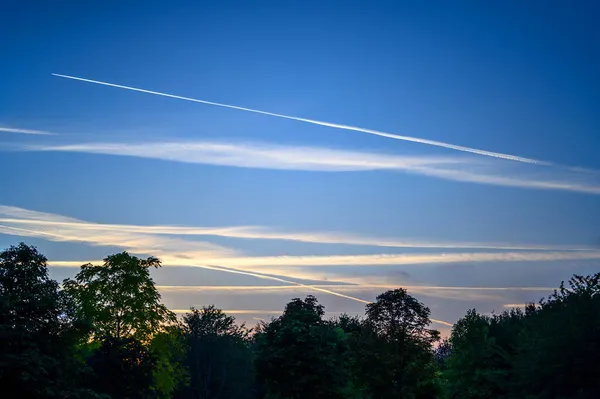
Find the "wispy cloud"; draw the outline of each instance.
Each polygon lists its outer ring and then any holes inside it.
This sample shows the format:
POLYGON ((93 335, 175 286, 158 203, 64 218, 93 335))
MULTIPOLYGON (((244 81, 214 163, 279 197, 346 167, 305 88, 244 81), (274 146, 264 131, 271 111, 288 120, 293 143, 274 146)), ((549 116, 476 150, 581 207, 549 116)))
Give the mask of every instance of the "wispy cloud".
POLYGON ((527 165, 477 159, 471 156, 456 157, 415 155, 394 155, 362 151, 355 151, 305 146, 289 146, 260 143, 236 143, 205 141, 183 141, 179 142, 116 143, 84 143, 64 145, 43 145, 23 146, 22 150, 72 152, 140 157, 177 162, 263 169, 331 172, 369 171, 382 170, 397 171, 455 181, 532 189, 560 190, 596 194, 600 194, 600 174, 581 171, 575 168, 552 166, 527 165))
MULTIPOLYGON (((96 224, 54 214, 7 206, 0 206, 0 234, 43 238, 51 241, 80 242, 92 245, 115 246, 137 254, 158 256, 166 266, 187 266, 227 273, 242 275, 270 281, 302 290, 321 292, 365 304, 370 302, 359 296, 372 297, 367 291, 384 289, 384 284, 359 287, 340 286, 333 284, 320 285, 300 283, 292 279, 319 279, 329 282, 331 275, 317 267, 306 268, 306 266, 347 266, 433 264, 464 262, 497 262, 549 261, 572 259, 600 259, 600 252, 591 250, 585 251, 514 251, 437 254, 344 255, 277 257, 272 256, 248 257, 234 250, 202 241, 186 239, 180 236, 202 234, 217 228, 207 228, 163 226, 109 225, 96 224), (165 237, 165 235, 175 235, 180 237, 165 237)), ((506 287, 494 288, 464 287, 404 286, 416 294, 452 299, 489 297, 493 291, 519 290, 519 288, 506 287)), ((53 261, 50 266, 77 267, 86 262, 53 261)), ((348 270, 337 276, 341 282, 360 282, 360 278, 352 278, 348 270)), ((222 234, 239 233, 245 235, 250 234, 242 228, 223 228, 222 234)), ((446 321, 434 319, 437 324, 452 325, 446 321)), ((266 237, 271 240, 277 233, 270 232, 266 237)), ((253 238, 260 237, 255 231, 251 231, 253 238)), ((301 235, 301 239, 309 239, 301 235)), ((331 236, 338 240, 339 236, 331 236)), ((321 237, 316 235, 316 241, 321 237)))
MULTIPOLYGON (((458 286, 431 286, 423 285, 383 284, 320 284, 318 287, 334 289, 341 291, 387 290, 401 287, 408 290, 423 291, 489 291, 494 292, 517 291, 540 291, 547 292, 556 289, 551 287, 480 287, 458 286)), ((207 291, 232 292, 245 295, 264 291, 271 292, 277 292, 300 291, 305 288, 295 285, 234 285, 230 286, 208 285, 199 286, 197 285, 160 285, 156 287, 161 291, 170 292, 188 292, 207 291)))
MULTIPOLYGON (((372 296, 385 291, 400 288, 408 290, 411 295, 423 296, 442 299, 447 299, 463 301, 492 301, 499 302, 506 301, 509 297, 514 298, 515 294, 535 292, 551 293, 554 289, 550 287, 472 287, 450 286, 436 286, 393 284, 382 285, 378 284, 358 284, 354 285, 338 284, 312 284, 311 286, 332 290, 343 293, 368 293, 372 296)), ((168 295, 187 295, 210 294, 225 295, 229 297, 233 295, 241 295, 245 297, 249 295, 260 295, 287 294, 292 292, 303 293, 312 291, 305 287, 294 285, 263 285, 241 286, 193 286, 180 285, 176 286, 156 286, 162 293, 168 295)))
MULTIPOLYGON (((560 251, 556 250, 538 251, 521 251, 429 253, 304 256, 262 256, 248 257, 234 250, 203 241, 185 239, 181 237, 164 237, 165 234, 209 234, 229 236, 249 236, 243 227, 209 228, 193 228, 166 226, 106 225, 86 222, 54 214, 32 211, 16 207, 0 206, 0 233, 28 237, 38 237, 52 241, 75 242, 87 243, 92 245, 113 246, 126 249, 134 253, 154 255, 160 257, 166 266, 196 266, 224 272, 242 274, 287 284, 298 285, 297 283, 263 274, 273 274, 295 278, 326 278, 327 274, 320 270, 319 266, 381 266, 492 262, 529 262, 573 260, 600 259, 600 251, 560 251), (298 270, 307 267, 318 267, 314 271, 298 270)), ((251 237, 272 239, 280 236, 275 233, 261 235, 251 231, 251 237)), ((314 241, 320 240, 324 234, 315 234, 314 241)), ((76 262, 70 265, 65 263, 61 266, 80 266, 76 262)), ((367 238, 360 243, 374 240, 367 238)), ((300 234, 301 239, 309 239, 300 234)), ((330 241, 342 241, 336 238, 330 241)))
POLYGON ((114 234, 170 235, 179 236, 217 236, 244 239, 281 240, 323 244, 341 244, 380 247, 449 249, 475 249, 561 251, 578 250, 591 250, 595 248, 586 246, 517 244, 474 242, 430 241, 384 237, 368 237, 349 234, 342 232, 296 232, 285 231, 263 226, 225 226, 217 227, 153 225, 104 224, 88 222, 53 214, 28 210, 21 208, 0 205, 0 223, 6 229, 15 229, 15 235, 22 235, 18 232, 23 230, 27 233, 28 227, 42 234, 61 235, 67 237, 77 237, 93 239, 98 236, 108 239, 114 234))
POLYGON ((156 95, 188 101, 210 105, 238 110, 291 120, 349 131, 356 131, 393 139, 414 142, 466 152, 475 154, 504 159, 526 163, 543 164, 549 164, 548 162, 540 161, 529 158, 483 150, 415 137, 398 135, 359 127, 315 120, 274 113, 265 111, 202 100, 138 88, 83 78, 53 73, 54 76, 86 82, 156 95))
MULTIPOLYGON (((312 291, 316 291, 366 304, 370 303, 369 301, 335 291, 320 287, 319 285, 313 285, 305 284, 274 276, 248 270, 241 270, 230 267, 215 266, 199 263, 195 263, 194 259, 188 259, 185 266, 187 266, 233 274, 243 275, 271 281, 298 286, 312 291)), ((67 261, 55 261, 49 262, 49 266, 76 267, 80 266, 81 262, 67 261)), ((181 261, 181 257, 180 254, 176 254, 171 258, 161 257, 165 265, 172 266, 176 263, 181 261)), ((290 276, 287 278, 294 278, 294 276, 290 276)), ((282 277, 286 277, 284 274, 282 277)))
POLYGON ((331 172, 381 170, 409 170, 420 166, 468 163, 467 159, 429 156, 398 156, 304 146, 287 146, 259 143, 235 143, 200 141, 182 142, 118 143, 92 143, 51 146, 29 146, 24 149, 43 151, 78 152, 151 158, 179 162, 253 168, 331 172))
POLYGON ((154 255, 160 257, 167 255, 173 256, 173 248, 177 248, 184 257, 195 259, 217 256, 236 255, 237 252, 211 243, 194 240, 194 241, 168 237, 163 237, 138 231, 139 232, 124 231, 117 229, 104 229, 82 228, 78 226, 79 220, 54 214, 32 211, 20 208, 0 205, 0 234, 4 234, 25 237, 39 237, 50 241, 63 242, 78 242, 98 246, 114 246, 138 253, 154 255))
MULTIPOLYGON (((209 243, 205 242, 171 238, 166 238, 160 235, 137 232, 101 229, 84 228, 77 228, 77 220, 53 214, 49 214, 7 206, 0 206, 0 215, 17 216, 23 219, 38 220, 46 223, 34 224, 28 228, 15 227, 8 224, 6 220, 0 224, 0 234, 4 234, 43 238, 51 241, 74 242, 81 242, 93 245, 114 246, 127 249, 134 253, 158 256, 167 266, 176 264, 223 272, 249 276, 298 286, 363 303, 368 303, 368 301, 323 288, 315 287, 278 277, 266 275, 250 270, 238 270, 233 267, 215 266, 203 260, 214 259, 214 255, 237 255, 236 251, 209 243), (61 227, 57 227, 52 222, 66 223, 61 227)), ((68 267, 77 267, 82 264, 78 262, 54 262, 50 265, 68 267)))
POLYGON ((56 133, 53 133, 45 131, 38 130, 24 129, 16 128, 4 127, 0 127, 0 132, 13 133, 21 134, 36 135, 56 135, 56 133))
POLYGON ((244 257, 205 259, 205 263, 227 266, 234 266, 238 268, 258 267, 265 270, 275 267, 290 267, 349 266, 382 266, 435 264, 485 262, 546 262, 568 260, 591 260, 600 259, 600 251, 546 251, 542 252, 482 252, 427 254, 383 254, 349 255, 303 256, 278 256, 244 257))

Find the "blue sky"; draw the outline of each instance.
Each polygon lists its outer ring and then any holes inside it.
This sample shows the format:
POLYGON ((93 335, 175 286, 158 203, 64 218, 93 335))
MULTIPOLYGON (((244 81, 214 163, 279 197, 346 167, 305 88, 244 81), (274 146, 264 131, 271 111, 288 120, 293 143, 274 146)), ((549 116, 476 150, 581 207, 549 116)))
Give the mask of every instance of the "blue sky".
MULTIPOLYGON (((278 310, 292 297, 312 292, 307 287, 272 289, 202 289, 182 291, 172 286, 254 286, 284 282, 197 267, 209 264, 315 284, 353 283, 343 294, 369 301, 386 286, 442 286, 454 289, 413 288, 415 294, 432 308, 434 318, 453 322, 471 306, 483 312, 538 298, 571 274, 598 271, 600 235, 600 113, 600 31, 595 24, 596 6, 566 2, 351 2, 128 2, 105 2, 92 6, 62 1, 51 6, 24 1, 2 4, 0 33, 3 61, 0 65, 0 220, 0 248, 22 240, 37 245, 54 262, 53 273, 59 279, 76 273, 75 265, 121 250, 164 258, 166 266, 154 275, 169 306, 176 309, 212 302, 230 311, 278 310), (62 74, 309 119, 352 126, 543 161, 532 164, 208 105, 58 77, 50 74, 62 74), (468 290, 455 287, 520 287, 539 290, 468 290)), ((362 312, 364 303, 321 292, 317 296, 332 311, 362 312)))

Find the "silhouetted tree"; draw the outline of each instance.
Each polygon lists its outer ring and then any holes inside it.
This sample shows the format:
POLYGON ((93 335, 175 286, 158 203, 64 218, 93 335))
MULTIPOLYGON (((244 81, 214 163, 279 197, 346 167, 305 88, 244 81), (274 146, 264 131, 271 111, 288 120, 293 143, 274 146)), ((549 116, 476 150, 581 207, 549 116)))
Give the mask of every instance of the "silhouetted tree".
POLYGON ((427 307, 410 295, 403 289, 395 289, 377 296, 376 301, 366 305, 366 318, 363 332, 366 347, 370 348, 364 354, 363 378, 373 398, 431 398, 438 394, 439 386, 436 376, 436 367, 432 345, 439 340, 439 332, 428 328, 430 311, 427 307))
POLYGON ((176 392, 189 385, 189 371, 186 365, 189 348, 186 335, 181 325, 176 324, 168 326, 153 336, 149 346, 149 350, 156 362, 153 372, 154 381, 152 386, 155 393, 155 397, 161 399, 172 399, 176 392))
POLYGON ((190 374, 190 385, 179 392, 176 398, 200 398, 205 399, 220 398, 227 399, 255 397, 255 391, 253 361, 253 355, 249 335, 250 331, 246 329, 244 325, 236 325, 234 317, 228 316, 221 310, 211 305, 200 309, 193 308, 184 317, 185 333, 189 350, 186 363, 190 374))
POLYGON ((63 284, 64 290, 75 300, 79 317, 89 320, 93 326, 92 331, 94 336, 117 338, 133 337, 143 342, 147 342, 166 325, 173 323, 176 319, 175 315, 160 302, 161 297, 150 275, 149 268, 160 268, 160 261, 155 258, 141 259, 124 252, 115 255, 111 255, 104 259, 104 266, 95 266, 90 264, 82 265, 79 273, 72 279, 66 279, 63 284))
POLYGON ((186 382, 186 373, 181 363, 185 350, 182 342, 178 337, 175 314, 168 310, 160 301, 161 297, 150 275, 150 269, 160 267, 160 261, 155 258, 141 259, 124 252, 106 257, 102 266, 84 265, 73 279, 66 279, 63 285, 64 289, 75 305, 77 318, 88 321, 91 325, 88 343, 82 347, 84 357, 88 357, 96 374, 92 386, 96 389, 100 389, 106 384, 113 384, 108 380, 102 381, 99 376, 110 377, 110 372, 102 367, 124 367, 123 373, 134 373, 130 376, 123 375, 114 392, 106 389, 100 391, 109 394, 130 395, 126 397, 147 397, 151 391, 155 397, 163 398, 170 397, 178 387, 186 382), (131 389, 139 389, 138 396, 133 396, 131 389), (127 362, 137 362, 135 367, 127 362))
POLYGON ((258 336, 257 371, 259 379, 264 385, 268 398, 287 398, 291 399, 310 398, 355 398, 355 391, 352 387, 344 332, 332 323, 323 320, 324 309, 313 296, 307 296, 305 300, 295 299, 288 303, 282 316, 270 322, 258 336))
POLYGON ((453 327, 450 339, 450 343, 452 347, 452 354, 447 360, 444 375, 448 381, 445 385, 446 395, 450 398, 463 398, 467 399, 474 398, 491 398, 498 397, 498 380, 494 375, 497 371, 494 367, 494 359, 497 353, 495 340, 490 334, 490 318, 481 315, 472 309, 467 312, 466 316, 459 320, 453 327))
POLYGON ((451 353, 452 347, 448 339, 443 339, 434 350, 434 354, 435 360, 439 370, 443 371, 446 367, 446 363, 451 353))
POLYGON ((518 346, 518 354, 514 366, 517 385, 514 391, 522 397, 539 398, 558 398, 583 399, 600 397, 600 386, 597 381, 600 374, 600 311, 600 273, 589 276, 574 275, 569 281, 569 288, 562 283, 557 291, 546 300, 541 300, 539 308, 529 310, 525 327, 521 333, 518 346))
POLYGON ((58 284, 49 278, 46 264, 47 259, 34 248, 21 243, 17 246, 13 246, 0 253, 0 387, 4 393, 23 398, 62 398, 93 397, 93 393, 80 388, 78 379, 82 374, 82 365, 75 359, 74 350, 78 335, 78 330, 69 312, 69 307, 65 297, 58 289, 58 284))
POLYGON ((144 345, 133 337, 120 338, 108 337, 103 339, 101 345, 87 361, 93 372, 91 386, 95 391, 107 395, 111 398, 117 399, 145 399, 153 397, 154 369, 156 365, 156 359, 144 345))
POLYGON ((45 257, 34 248, 21 243, 0 253, 0 381, 2 392, 21 398, 116 399, 261 399, 359 399, 417 398, 476 399, 584 399, 600 397, 600 275, 575 276, 539 304, 485 316, 471 310, 453 326, 450 338, 434 348, 440 333, 430 328, 429 309, 402 289, 385 292, 366 306, 366 318, 343 315, 333 320, 324 320, 324 308, 313 295, 287 303, 283 315, 250 330, 213 306, 190 310, 180 323, 164 305, 150 275, 150 269, 161 265, 155 257, 143 260, 125 253, 108 256, 102 266, 84 265, 74 279, 65 279, 63 291, 48 275, 45 257))

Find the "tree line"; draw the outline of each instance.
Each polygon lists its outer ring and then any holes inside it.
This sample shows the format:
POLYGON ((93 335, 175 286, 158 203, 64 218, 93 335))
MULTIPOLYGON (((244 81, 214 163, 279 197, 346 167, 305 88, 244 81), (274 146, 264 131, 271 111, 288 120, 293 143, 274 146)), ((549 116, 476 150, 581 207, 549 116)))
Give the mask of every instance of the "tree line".
POLYGON ((161 265, 157 258, 140 259, 125 252, 105 257, 103 265, 84 264, 76 275, 60 284, 49 277, 46 258, 35 248, 22 243, 0 252, 0 385, 3 397, 17 398, 166 399, 284 399, 493 398, 585 399, 600 398, 600 274, 574 277, 548 297, 535 304, 489 316, 472 309, 453 326, 450 337, 442 340, 438 331, 430 328, 430 310, 402 288, 383 293, 366 306, 364 317, 325 318, 325 309, 314 296, 293 299, 286 305, 281 316, 249 328, 213 305, 191 310, 180 319, 161 303, 161 297, 149 272, 161 265))

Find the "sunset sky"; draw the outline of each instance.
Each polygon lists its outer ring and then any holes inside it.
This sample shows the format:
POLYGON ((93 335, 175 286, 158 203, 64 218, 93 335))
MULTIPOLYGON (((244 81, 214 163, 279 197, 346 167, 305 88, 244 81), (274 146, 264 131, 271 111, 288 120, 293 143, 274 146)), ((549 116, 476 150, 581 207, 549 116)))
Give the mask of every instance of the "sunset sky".
POLYGON ((213 304, 250 323, 275 316, 291 298, 314 293, 332 317, 342 312, 362 315, 365 304, 383 291, 403 286, 431 308, 434 327, 444 331, 470 308, 487 313, 541 298, 573 274, 597 273, 600 267, 600 44, 596 10, 584 2, 501 1, 413 2, 304 1, 300 2, 96 2, 36 2, 8 0, 0 6, 0 250, 21 241, 37 246, 50 260, 52 278, 62 279, 74 275, 81 264, 124 250, 139 256, 157 256, 165 266, 153 274, 168 307, 177 310, 213 304))

